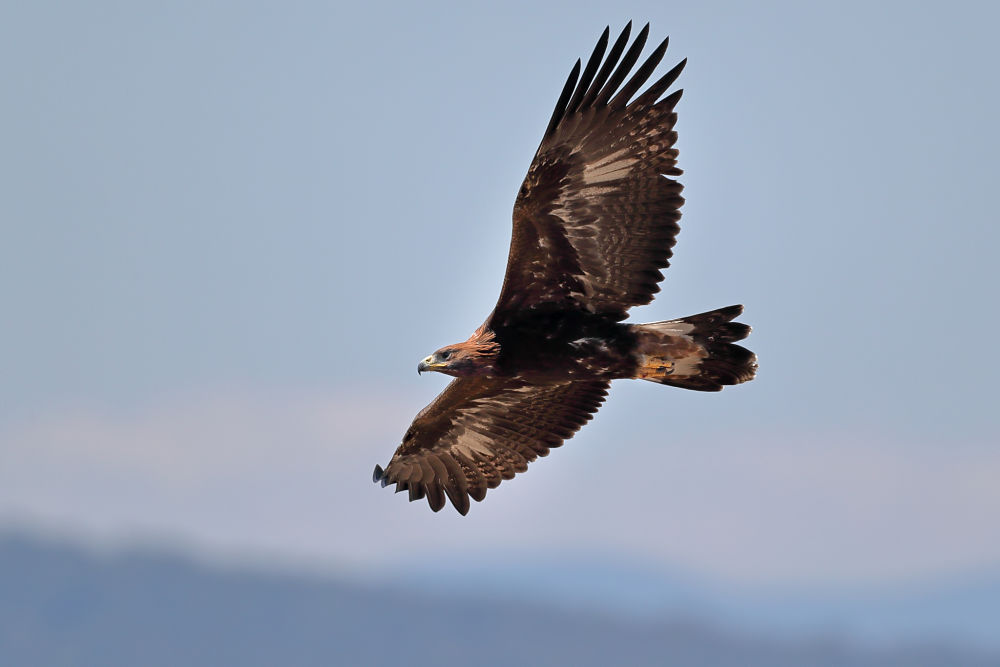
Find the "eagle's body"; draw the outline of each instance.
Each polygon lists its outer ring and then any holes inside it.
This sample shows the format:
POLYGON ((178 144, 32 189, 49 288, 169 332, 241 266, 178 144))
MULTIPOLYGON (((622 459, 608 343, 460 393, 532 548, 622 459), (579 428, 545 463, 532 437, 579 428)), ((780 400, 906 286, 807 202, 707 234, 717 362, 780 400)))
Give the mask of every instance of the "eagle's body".
POLYGON ((488 489, 526 469, 528 463, 573 435, 599 408, 613 379, 639 379, 702 391, 713 391, 754 378, 756 356, 734 342, 747 337, 750 328, 732 320, 743 311, 739 305, 676 320, 644 324, 622 323, 630 307, 650 302, 671 256, 680 216, 682 186, 669 176, 677 176, 674 126, 680 91, 658 100, 683 69, 684 61, 635 97, 661 60, 667 45, 666 39, 628 80, 648 35, 648 24, 625 53, 631 26, 627 26, 605 57, 609 35, 606 29, 581 75, 579 60, 567 82, 516 200, 510 255, 500 298, 492 313, 467 341, 444 347, 422 361, 417 369, 438 371, 456 377, 440 396, 417 415, 387 468, 375 467, 375 480, 408 491, 411 501, 425 496, 435 512, 444 506, 446 495, 463 515, 469 510, 469 499, 482 500, 488 489))
MULTIPOLYGON (((634 353, 636 341, 630 325, 625 325, 607 317, 574 310, 554 310, 550 312, 536 312, 508 324, 488 329, 497 345, 497 351, 492 363, 482 363, 479 368, 489 368, 491 374, 503 377, 521 377, 536 382, 554 381, 572 377, 587 377, 611 379, 633 377, 637 363, 634 353)), ((483 335, 478 332, 470 340, 474 343, 483 335)), ((470 374, 479 374, 475 369, 470 374)))

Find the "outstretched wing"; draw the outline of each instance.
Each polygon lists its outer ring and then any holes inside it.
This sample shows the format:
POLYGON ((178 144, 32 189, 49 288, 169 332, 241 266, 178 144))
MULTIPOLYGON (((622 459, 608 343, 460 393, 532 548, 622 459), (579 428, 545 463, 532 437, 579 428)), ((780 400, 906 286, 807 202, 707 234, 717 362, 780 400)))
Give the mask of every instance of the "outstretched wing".
POLYGON ((670 177, 682 173, 676 166, 675 106, 682 91, 657 101, 680 74, 684 60, 629 103, 651 75, 663 57, 668 41, 664 40, 624 85, 644 46, 648 32, 648 23, 622 58, 632 28, 629 23, 604 59, 609 33, 606 28, 581 76, 579 60, 572 70, 514 205, 512 240, 503 289, 490 323, 492 329, 512 320, 520 309, 545 307, 578 308, 621 320, 631 306, 650 303, 663 276, 659 270, 668 266, 679 225, 682 186, 670 177))
POLYGON ((605 399, 609 384, 607 380, 568 381, 542 385, 529 384, 516 379, 471 377, 456 379, 430 404, 417 415, 386 468, 375 467, 374 480, 384 485, 396 483, 397 492, 407 490, 411 501, 425 497, 435 513, 445 505, 445 495, 462 515, 468 512, 471 498, 481 502, 489 489, 525 470, 530 462, 559 446, 587 422, 605 399))

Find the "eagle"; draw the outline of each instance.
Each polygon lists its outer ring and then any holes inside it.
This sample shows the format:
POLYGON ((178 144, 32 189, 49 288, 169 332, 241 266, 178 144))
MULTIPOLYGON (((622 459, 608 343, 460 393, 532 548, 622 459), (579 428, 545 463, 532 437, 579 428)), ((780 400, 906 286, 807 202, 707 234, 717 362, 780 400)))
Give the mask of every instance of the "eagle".
POLYGON ((733 321, 744 309, 736 305, 684 318, 644 324, 625 323, 629 308, 651 302, 668 265, 679 229, 682 185, 677 181, 676 108, 682 90, 663 96, 684 69, 686 58, 639 93, 664 57, 669 39, 664 39, 633 73, 650 31, 648 23, 630 44, 631 21, 609 49, 609 29, 605 29, 581 73, 580 59, 572 68, 514 203, 512 236, 504 281, 494 310, 466 341, 441 348, 418 363, 418 372, 435 371, 455 377, 438 397, 417 414, 387 466, 375 465, 374 482, 408 492, 410 501, 426 498, 433 512, 443 508, 447 498, 462 516, 492 488, 526 470, 530 463, 573 436, 601 407, 613 379, 637 379, 698 391, 715 391, 753 379, 757 368, 756 355, 736 343, 749 335, 750 326, 733 321))

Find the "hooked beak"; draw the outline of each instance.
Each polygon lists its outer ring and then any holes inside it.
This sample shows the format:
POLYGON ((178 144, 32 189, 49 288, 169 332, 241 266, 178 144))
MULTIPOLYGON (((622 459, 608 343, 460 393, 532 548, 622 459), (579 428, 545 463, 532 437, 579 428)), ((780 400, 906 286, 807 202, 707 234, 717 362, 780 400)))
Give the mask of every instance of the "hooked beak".
POLYGON ((433 370, 437 366, 441 365, 433 363, 433 356, 428 356, 419 363, 417 368, 418 372, 418 375, 425 371, 429 371, 433 370))

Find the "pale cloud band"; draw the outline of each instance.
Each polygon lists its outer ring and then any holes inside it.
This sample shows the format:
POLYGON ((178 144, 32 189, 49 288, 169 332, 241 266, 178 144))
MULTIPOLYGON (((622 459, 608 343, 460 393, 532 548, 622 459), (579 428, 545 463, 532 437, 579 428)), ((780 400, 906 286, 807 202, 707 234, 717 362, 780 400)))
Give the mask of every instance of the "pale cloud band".
POLYGON ((1000 532, 993 521, 1000 513, 1000 451, 988 446, 900 442, 870 434, 736 433, 724 429, 657 442, 650 421, 618 407, 506 488, 497 489, 466 518, 409 506, 403 497, 378 492, 370 481, 371 466, 393 448, 418 403, 389 391, 371 389, 365 393, 268 396, 231 392, 159 403, 129 414, 82 410, 54 412, 7 428, 0 435, 0 521, 26 521, 93 539, 181 541, 210 552, 245 558, 268 556, 318 566, 377 572, 448 553, 458 558, 486 553, 542 553, 577 548, 750 582, 857 582, 918 579, 989 566, 1000 559, 1000 532))

